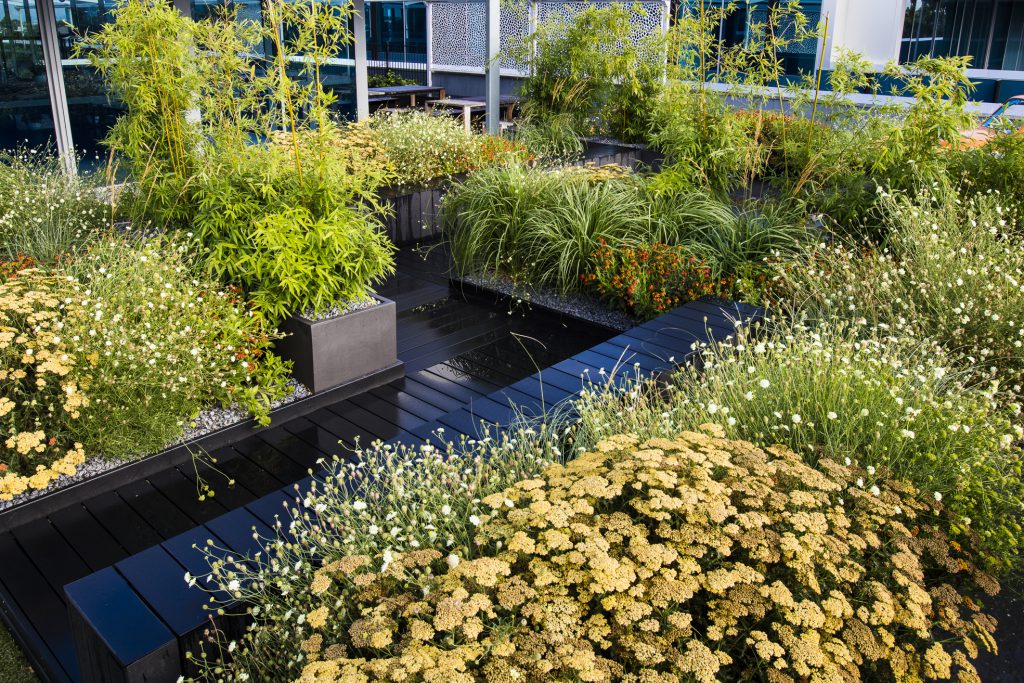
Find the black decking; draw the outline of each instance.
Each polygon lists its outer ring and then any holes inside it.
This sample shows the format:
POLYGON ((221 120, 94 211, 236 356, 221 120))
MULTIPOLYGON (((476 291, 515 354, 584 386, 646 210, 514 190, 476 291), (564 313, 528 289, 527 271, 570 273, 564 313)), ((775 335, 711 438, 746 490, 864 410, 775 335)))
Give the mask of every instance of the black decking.
MULTIPOLYGON (((167 600, 177 600, 181 576, 150 576, 143 552, 169 552, 183 559, 191 545, 182 534, 235 510, 236 517, 250 514, 241 507, 304 477, 320 458, 329 457, 360 441, 387 440, 413 431, 445 415, 480 404, 480 413, 495 409, 483 397, 613 336, 611 331, 537 311, 511 314, 507 308, 466 301, 448 287, 446 255, 438 248, 425 256, 409 248, 398 255, 398 273, 379 292, 398 304, 398 346, 406 377, 256 434, 213 452, 219 472, 188 462, 59 510, 0 535, 0 600, 6 621, 45 681, 79 681, 64 590, 66 584, 109 567, 118 580, 127 576, 136 586, 165 585, 167 600), (196 480, 200 477, 212 483, 217 495, 199 503, 196 480), (237 484, 228 487, 224 477, 233 478, 237 484)), ((234 530, 217 525, 226 544, 234 530)), ((512 392, 511 396, 525 402, 529 396, 512 392)))

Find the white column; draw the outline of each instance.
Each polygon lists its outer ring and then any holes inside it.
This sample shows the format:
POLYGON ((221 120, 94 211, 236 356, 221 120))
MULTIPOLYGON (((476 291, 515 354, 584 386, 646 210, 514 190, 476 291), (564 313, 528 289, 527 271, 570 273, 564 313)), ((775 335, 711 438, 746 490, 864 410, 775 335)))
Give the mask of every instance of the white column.
POLYGON ((70 125, 70 119, 64 81, 56 27, 55 9, 52 0, 36 0, 36 9, 40 31, 44 65, 54 127, 56 147, 65 171, 70 175, 76 174, 77 168, 74 145, 70 125))
POLYGON ((486 0, 487 5, 486 18, 487 27, 486 32, 486 71, 485 75, 486 85, 486 119, 487 131, 492 134, 497 134, 500 130, 500 12, 500 0, 486 0))
POLYGON ((369 118, 368 87, 368 81, 366 47, 365 0, 353 0, 353 13, 352 28, 354 35, 353 51, 354 55, 354 80, 357 120, 361 121, 369 118))
POLYGON ((426 27, 426 85, 432 87, 433 83, 432 75, 433 65, 433 3, 429 0, 426 3, 426 13, 425 17, 426 27))

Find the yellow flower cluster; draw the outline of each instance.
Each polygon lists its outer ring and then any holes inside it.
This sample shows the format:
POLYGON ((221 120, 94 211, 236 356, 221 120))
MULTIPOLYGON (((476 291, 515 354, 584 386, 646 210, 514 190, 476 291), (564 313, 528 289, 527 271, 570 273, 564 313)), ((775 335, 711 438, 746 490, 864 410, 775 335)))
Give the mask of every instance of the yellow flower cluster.
POLYGON ((11 500, 16 496, 29 490, 41 490, 46 488, 61 475, 72 475, 77 472, 77 468, 85 462, 85 452, 80 443, 75 443, 73 448, 67 451, 65 455, 52 462, 49 466, 37 465, 36 471, 30 475, 22 475, 8 471, 0 477, 0 500, 11 500))
POLYGON ((954 586, 995 593, 999 586, 932 525, 942 506, 895 482, 867 492, 854 483, 864 472, 825 460, 813 469, 787 448, 760 449, 747 442, 725 440, 719 427, 708 426, 705 433, 690 432, 641 444, 628 435, 612 438, 578 459, 483 500, 494 512, 480 524, 477 540, 489 551, 465 561, 430 550, 332 563, 319 570, 317 584, 325 608, 305 619, 316 631, 301 643, 310 660, 298 683, 361 683, 371 681, 510 682, 523 680, 659 682, 741 680, 783 682, 887 680, 979 680, 970 661, 982 648, 994 651, 994 621, 954 586))
POLYGON ((18 277, 0 284, 0 420, 4 425, 7 436, 0 444, 0 500, 9 500, 24 491, 44 489, 62 474, 74 474, 85 458, 81 443, 73 443, 62 434, 69 421, 79 418, 81 409, 90 404, 80 385, 89 381, 89 375, 76 371, 75 357, 62 336, 67 320, 80 314, 80 308, 61 300, 57 293, 59 283, 55 278, 34 270, 25 270, 18 277))

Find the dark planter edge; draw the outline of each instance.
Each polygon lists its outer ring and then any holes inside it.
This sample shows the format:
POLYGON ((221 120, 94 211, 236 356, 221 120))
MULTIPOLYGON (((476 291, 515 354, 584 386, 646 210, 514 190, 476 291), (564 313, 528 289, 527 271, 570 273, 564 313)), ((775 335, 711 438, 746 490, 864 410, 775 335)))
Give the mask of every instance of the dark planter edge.
POLYGON ((551 307, 547 305, 531 301, 518 304, 515 297, 504 292, 464 280, 455 275, 449 279, 449 285, 468 299, 488 304, 499 302, 512 306, 517 305, 527 306, 532 310, 538 310, 550 315, 582 322, 620 335, 622 330, 569 312, 551 307))
POLYGON ((280 423, 306 415, 325 406, 401 378, 404 374, 404 362, 398 361, 389 366, 328 390, 281 406, 270 413, 271 424, 265 427, 257 425, 254 420, 250 419, 225 427, 185 443, 176 445, 81 481, 45 494, 0 512, 0 533, 5 533, 21 525, 44 517, 66 507, 154 474, 162 470, 188 461, 196 450, 212 451, 276 426, 280 423))

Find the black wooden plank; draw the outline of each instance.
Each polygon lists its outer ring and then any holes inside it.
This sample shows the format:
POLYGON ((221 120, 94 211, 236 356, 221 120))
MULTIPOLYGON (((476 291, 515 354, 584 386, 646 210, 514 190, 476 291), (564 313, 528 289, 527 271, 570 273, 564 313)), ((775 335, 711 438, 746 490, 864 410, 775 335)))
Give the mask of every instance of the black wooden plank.
MULTIPOLYGON (((189 517, 192 523, 188 526, 200 524, 220 514, 224 513, 227 509, 216 496, 211 497, 207 496, 204 500, 200 501, 201 493, 197 488, 196 482, 187 478, 176 468, 168 468, 149 477, 149 482, 169 500, 185 515, 189 517)), ((185 527, 176 531, 179 532, 189 527, 185 527)))
POLYGON ((335 456, 345 459, 351 457, 350 444, 341 441, 341 437, 319 424, 314 423, 305 418, 301 418, 286 423, 282 426, 295 435, 321 452, 328 454, 325 459, 335 456))
POLYGON ((389 385, 371 390, 359 398, 365 407, 371 408, 375 401, 380 400, 391 404, 425 421, 432 420, 447 412, 404 391, 397 389, 389 385))
POLYGON ((134 510, 149 523, 160 536, 160 541, 195 525, 193 521, 147 481, 137 481, 121 487, 117 491, 118 495, 134 510))
POLYGON ((718 316, 713 312, 683 308, 678 308, 664 314, 652 322, 660 322, 666 324, 678 324, 687 325, 686 329, 696 328, 702 331, 708 328, 728 334, 732 333, 736 330, 731 320, 722 315, 720 310, 718 316))
POLYGON ((354 424, 342 418, 326 408, 323 408, 308 415, 307 419, 314 424, 319 426, 334 434, 336 438, 345 441, 350 447, 357 441, 364 445, 379 438, 367 430, 354 424))
POLYGON ((273 431, 260 433, 260 438, 287 456, 302 468, 302 473, 305 474, 311 468, 315 468, 318 460, 331 457, 332 453, 319 450, 283 427, 273 431))
POLYGON ((297 494, 290 489, 281 489, 260 498, 245 507, 268 528, 276 528, 278 520, 286 526, 290 516, 288 510, 296 505, 295 501, 297 494))
POLYGON ((360 408, 402 429, 411 429, 429 421, 420 416, 402 408, 395 404, 367 394, 362 394, 358 398, 360 408))
POLYGON ((437 354, 446 354, 444 358, 452 357, 451 350, 458 349, 456 353, 478 347, 501 336, 498 332, 508 333, 507 319, 475 315, 446 326, 439 330, 431 330, 429 334, 423 334, 411 339, 404 347, 399 347, 398 355, 406 364, 413 363, 422 358, 442 358, 437 354))
POLYGON ((673 365, 667 361, 668 356, 662 357, 653 355, 652 353, 641 350, 638 344, 622 344, 612 341, 608 341, 601 345, 594 347, 592 351, 608 356, 613 356, 617 359, 621 359, 624 366, 628 368, 639 368, 646 373, 659 372, 669 369, 673 365))
POLYGON ((74 680, 78 679, 78 671, 64 599, 41 577, 37 568, 10 534, 1 534, 0 539, 0 581, 11 598, 25 614, 43 641, 42 645, 51 652, 67 676, 74 680))
POLYGON ((219 548, 241 556, 251 556, 260 550, 260 542, 254 537, 254 533, 264 538, 270 537, 273 533, 270 528, 256 517, 247 508, 239 508, 214 519, 205 525, 217 537, 223 541, 224 545, 219 548))
POLYGON ((496 424, 505 425, 509 424, 514 416, 514 412, 511 406, 507 403, 501 403, 485 397, 475 400, 465 408, 475 420, 483 419, 496 424))
POLYGON ((207 457, 216 459, 215 463, 196 463, 179 466, 179 469, 185 477, 195 484, 198 474, 211 489, 218 501, 227 509, 238 507, 279 486, 281 482, 237 451, 228 446, 209 453, 207 457))
POLYGON ((450 429, 467 436, 472 439, 482 438, 492 432, 493 423, 481 420, 479 416, 474 415, 467 410, 464 409, 447 414, 437 421, 447 430, 450 429))
MULTIPOLYGON (((307 468, 294 460, 257 435, 234 444, 234 448, 284 483, 288 483, 304 475, 307 468)), ((275 436, 280 433, 275 431, 275 436)), ((270 438, 276 438, 273 434, 270 438)))
POLYGON ((671 347, 659 344, 655 334, 649 333, 639 333, 639 337, 627 332, 607 340, 607 343, 624 348, 640 351, 655 358, 666 361, 670 359, 681 359, 686 353, 680 347, 685 346, 679 341, 671 347))
POLYGON ((364 429, 378 439, 385 441, 395 436, 400 429, 393 423, 362 408, 350 400, 328 406, 328 410, 364 429))
POLYGON ((131 554, 142 550, 159 542, 163 539, 146 521, 115 492, 109 492, 85 501, 83 505, 112 536, 131 554))
POLYGON ((523 387, 536 387, 544 390, 546 395, 548 386, 572 394, 578 394, 584 386, 581 379, 553 367, 547 367, 539 373, 525 378, 511 385, 514 388, 530 395, 535 395, 533 390, 528 391, 523 387))
POLYGON ((458 370, 444 363, 440 363, 416 373, 413 377, 418 381, 427 384, 433 388, 463 402, 467 402, 473 398, 485 395, 495 390, 498 386, 493 383, 468 376, 463 370, 458 370))
POLYGON ((89 512, 84 506, 78 504, 67 507, 52 514, 49 518, 54 527, 67 542, 71 545, 92 571, 97 571, 127 556, 128 552, 116 540, 89 512))
POLYGON ((509 334, 508 328, 504 326, 492 329, 478 336, 465 339, 444 347, 434 352, 414 358, 406 362, 407 369, 413 371, 433 366, 441 362, 446 362, 465 352, 475 349, 509 334))
POLYGON ((443 412, 447 412, 458 409, 465 402, 453 398, 417 380, 417 373, 395 381, 388 385, 428 404, 443 412))

